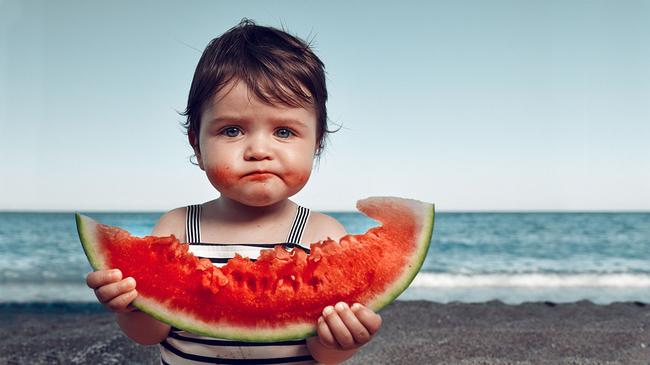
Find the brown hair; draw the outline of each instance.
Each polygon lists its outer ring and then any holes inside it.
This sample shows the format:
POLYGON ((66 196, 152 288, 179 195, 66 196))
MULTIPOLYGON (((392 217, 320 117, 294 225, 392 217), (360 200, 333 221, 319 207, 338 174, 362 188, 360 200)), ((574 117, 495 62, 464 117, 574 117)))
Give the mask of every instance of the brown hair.
POLYGON ((183 125, 187 133, 192 132, 198 139, 200 128, 200 118, 205 104, 217 93, 233 79, 241 80, 255 96, 265 103, 272 104, 278 103, 292 107, 313 106, 317 119, 316 156, 319 157, 324 147, 326 134, 333 132, 327 129, 327 112, 326 108, 327 94, 324 66, 323 62, 316 56, 306 42, 281 30, 270 27, 259 26, 245 17, 240 23, 223 34, 209 42, 197 65, 190 90, 186 109, 181 115, 186 116, 187 120, 183 125))

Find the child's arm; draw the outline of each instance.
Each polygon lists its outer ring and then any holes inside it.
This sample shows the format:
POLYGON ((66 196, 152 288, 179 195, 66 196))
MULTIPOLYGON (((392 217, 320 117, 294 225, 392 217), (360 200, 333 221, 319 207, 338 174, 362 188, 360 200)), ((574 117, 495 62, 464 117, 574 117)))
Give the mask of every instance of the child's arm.
POLYGON ((357 303, 349 307, 342 302, 333 307, 326 307, 318 321, 317 328, 317 336, 308 338, 307 345, 314 359, 324 364, 337 364, 353 356, 360 347, 371 340, 374 335, 380 328, 382 321, 380 316, 362 305, 357 303))
POLYGON ((142 345, 153 345, 162 342, 167 336, 170 330, 170 326, 151 317, 144 312, 136 311, 125 313, 118 313, 116 320, 120 327, 126 335, 136 342, 142 345))

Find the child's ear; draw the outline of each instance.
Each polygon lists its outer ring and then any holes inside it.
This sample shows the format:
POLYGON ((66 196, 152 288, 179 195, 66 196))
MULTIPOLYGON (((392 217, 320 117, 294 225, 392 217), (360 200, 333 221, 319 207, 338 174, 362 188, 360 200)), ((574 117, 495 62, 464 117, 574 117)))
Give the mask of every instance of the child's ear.
POLYGON ((203 171, 204 169, 202 162, 200 151, 198 140, 192 130, 188 130, 188 140, 194 151, 197 161, 198 165, 203 171))

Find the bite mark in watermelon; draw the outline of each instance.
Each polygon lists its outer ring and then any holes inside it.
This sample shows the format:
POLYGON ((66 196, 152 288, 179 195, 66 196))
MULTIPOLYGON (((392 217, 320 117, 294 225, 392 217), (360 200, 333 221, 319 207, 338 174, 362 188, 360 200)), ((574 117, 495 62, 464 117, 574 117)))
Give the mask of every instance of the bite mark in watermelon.
POLYGON ((83 248, 93 268, 97 270, 119 268, 125 277, 131 276, 136 280, 138 295, 132 305, 162 321, 184 330, 207 336, 237 340, 266 342, 303 338, 315 333, 315 324, 324 307, 342 301, 350 304, 359 302, 377 311, 391 302, 408 287, 423 263, 432 236, 434 217, 434 206, 420 201, 390 197, 375 197, 357 201, 357 208, 366 215, 381 222, 381 226, 369 229, 365 234, 344 236, 338 243, 330 239, 310 244, 310 255, 298 248, 288 252, 281 246, 264 250, 256 261, 240 256, 230 259, 225 266, 218 268, 207 259, 200 259, 188 252, 188 246, 174 237, 133 237, 126 230, 101 224, 83 215, 76 214, 77 228, 83 248))

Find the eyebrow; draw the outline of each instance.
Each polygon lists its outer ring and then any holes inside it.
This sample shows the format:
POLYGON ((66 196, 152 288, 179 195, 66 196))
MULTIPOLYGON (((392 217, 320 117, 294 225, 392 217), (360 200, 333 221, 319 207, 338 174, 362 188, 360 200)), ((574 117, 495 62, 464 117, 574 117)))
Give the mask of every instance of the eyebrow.
POLYGON ((230 117, 218 117, 212 119, 207 122, 207 125, 210 125, 220 123, 238 122, 242 121, 242 118, 230 117))
MULTIPOLYGON (((219 123, 238 123, 245 122, 247 123, 251 121, 247 118, 245 118, 230 116, 222 116, 224 117, 219 117, 212 119, 208 121, 208 125, 219 123)), ((306 123, 300 120, 291 118, 271 118, 271 122, 279 124, 296 124, 303 127, 307 127, 306 123)))

